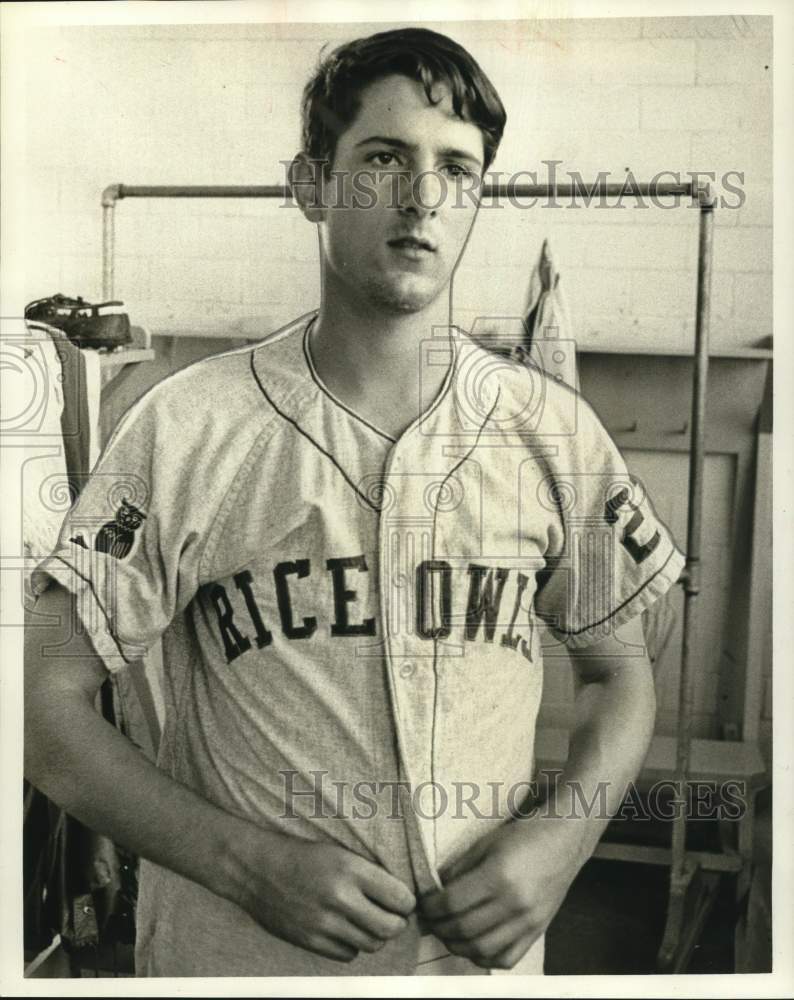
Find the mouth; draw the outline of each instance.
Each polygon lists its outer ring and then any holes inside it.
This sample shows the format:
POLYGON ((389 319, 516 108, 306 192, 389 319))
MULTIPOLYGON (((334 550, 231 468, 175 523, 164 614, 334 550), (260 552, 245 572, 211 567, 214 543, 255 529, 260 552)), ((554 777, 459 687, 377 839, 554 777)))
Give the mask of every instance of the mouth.
POLYGON ((387 241, 387 244, 394 249, 402 252, 407 255, 414 256, 422 256, 436 252, 436 246, 428 240, 420 237, 410 236, 404 236, 387 241))

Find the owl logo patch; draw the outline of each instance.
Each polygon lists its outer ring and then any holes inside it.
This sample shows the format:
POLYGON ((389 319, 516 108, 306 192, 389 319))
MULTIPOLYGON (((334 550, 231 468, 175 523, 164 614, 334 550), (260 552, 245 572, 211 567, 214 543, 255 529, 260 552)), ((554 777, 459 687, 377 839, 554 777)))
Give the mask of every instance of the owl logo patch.
MULTIPOLYGON (((97 534, 94 545, 96 551, 103 552, 116 558, 121 559, 128 555, 132 548, 136 531, 146 518, 145 514, 123 498, 121 504, 117 511, 114 520, 104 524, 97 534)), ((82 535, 78 535, 69 541, 84 548, 89 548, 82 535)))

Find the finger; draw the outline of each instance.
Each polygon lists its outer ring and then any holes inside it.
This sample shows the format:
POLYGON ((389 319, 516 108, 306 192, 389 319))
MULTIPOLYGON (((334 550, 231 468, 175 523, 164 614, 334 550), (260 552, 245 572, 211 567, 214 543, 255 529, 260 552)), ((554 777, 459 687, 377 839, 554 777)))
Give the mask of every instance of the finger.
POLYGON ((445 941, 466 941, 493 929, 507 918, 502 904, 498 900, 494 900, 472 909, 463 914, 437 921, 432 923, 432 933, 445 941))
POLYGON ((521 938, 511 946, 491 959, 491 967, 503 969, 512 969, 528 952, 538 939, 540 937, 540 933, 534 931, 521 938))
POLYGON ((421 904, 423 914, 430 920, 445 919, 462 913, 474 907, 490 901, 494 896, 494 890, 483 875, 481 867, 477 867, 450 883, 443 889, 423 897, 421 904))
POLYGON ((460 876, 473 869, 478 864, 482 857, 483 849, 481 844, 477 843, 460 857, 453 863, 442 871, 442 880, 445 885, 460 876))
POLYGON ((395 936, 407 927, 407 918, 384 909, 367 898, 357 889, 343 897, 339 903, 340 912, 349 920, 366 933, 383 942, 395 936))
POLYGON ((359 885, 368 898, 385 909, 405 917, 412 913, 416 906, 416 898, 404 883, 379 866, 364 861, 357 871, 359 885))
POLYGON ((323 957, 345 962, 349 962, 356 958, 358 953, 356 949, 351 945, 319 933, 315 933, 308 937, 301 945, 308 950, 323 957))
POLYGON ((384 945, 385 941, 367 930, 359 926, 352 920, 341 914, 332 914, 324 921, 321 933, 325 936, 345 946, 350 946, 356 951, 360 950, 370 953, 377 951, 384 945))
MULTIPOLYGON (((521 916, 505 922, 485 933, 467 941, 455 941, 445 942, 452 953, 468 957, 479 964, 493 960, 497 955, 510 949, 531 931, 526 926, 526 916, 521 916)), ((532 928, 531 933, 539 933, 536 929, 532 928)))

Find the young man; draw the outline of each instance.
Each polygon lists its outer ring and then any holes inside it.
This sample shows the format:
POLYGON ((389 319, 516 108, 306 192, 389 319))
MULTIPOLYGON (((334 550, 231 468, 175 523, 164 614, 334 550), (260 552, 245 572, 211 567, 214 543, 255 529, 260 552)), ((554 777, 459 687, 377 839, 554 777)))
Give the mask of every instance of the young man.
POLYGON ((140 975, 414 974, 542 971, 543 933, 643 760, 653 727, 654 692, 637 616, 677 579, 684 561, 592 411, 572 391, 536 371, 495 359, 450 324, 450 283, 478 210, 470 193, 493 159, 506 119, 499 97, 471 56, 449 38, 425 30, 405 28, 352 42, 328 57, 304 92, 304 148, 293 164, 292 186, 305 217, 318 226, 323 284, 321 307, 258 344, 198 363, 158 384, 127 412, 64 527, 58 549, 33 577, 39 600, 28 633, 26 762, 29 779, 80 819, 142 856, 136 961, 140 975), (94 697, 107 672, 139 658, 163 636, 167 717, 157 769, 94 711, 94 697), (577 683, 577 717, 567 765, 544 812, 518 818, 531 779, 544 650, 553 670, 555 643, 571 648, 577 683), (576 792, 589 802, 605 789, 601 813, 579 819, 576 792), (76 613, 90 634, 62 635, 76 613))

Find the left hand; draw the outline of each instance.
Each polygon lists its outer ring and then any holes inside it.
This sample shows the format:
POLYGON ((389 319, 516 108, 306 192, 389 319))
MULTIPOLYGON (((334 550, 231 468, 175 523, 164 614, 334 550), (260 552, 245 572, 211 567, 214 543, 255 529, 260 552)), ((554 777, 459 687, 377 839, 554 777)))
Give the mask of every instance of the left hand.
POLYGON ((479 967, 510 969, 522 958, 551 922, 581 865, 581 841, 577 821, 547 817, 535 816, 511 820, 475 844, 443 874, 444 887, 423 897, 419 908, 429 930, 439 938, 453 954, 467 957, 479 967))

